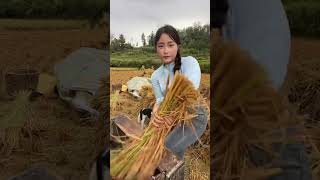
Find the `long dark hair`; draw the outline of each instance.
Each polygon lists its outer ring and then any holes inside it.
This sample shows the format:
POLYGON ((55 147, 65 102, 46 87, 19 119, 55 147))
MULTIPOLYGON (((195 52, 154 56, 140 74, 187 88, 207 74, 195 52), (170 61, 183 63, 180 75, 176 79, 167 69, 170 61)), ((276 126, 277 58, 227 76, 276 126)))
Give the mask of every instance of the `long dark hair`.
MULTIPOLYGON (((178 32, 173 26, 169 25, 166 25, 158 29, 155 35, 155 39, 154 43, 156 49, 157 45, 158 40, 159 42, 160 37, 163 33, 168 34, 170 38, 174 40, 177 45, 179 46, 181 45, 180 38, 178 32)), ((181 68, 181 62, 180 47, 178 47, 177 56, 176 54, 175 63, 174 70, 173 68, 174 74, 178 69, 178 72, 181 68)))

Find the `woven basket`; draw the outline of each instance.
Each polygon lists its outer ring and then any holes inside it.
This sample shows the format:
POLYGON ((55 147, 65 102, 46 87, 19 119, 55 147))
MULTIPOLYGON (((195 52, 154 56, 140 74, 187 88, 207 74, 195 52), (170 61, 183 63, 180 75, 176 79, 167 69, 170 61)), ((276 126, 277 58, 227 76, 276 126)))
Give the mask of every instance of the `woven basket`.
POLYGON ((8 71, 5 76, 6 88, 6 90, 9 95, 13 95, 16 92, 23 90, 36 90, 38 84, 39 78, 39 72, 35 70, 31 69, 13 69, 15 70, 8 71))

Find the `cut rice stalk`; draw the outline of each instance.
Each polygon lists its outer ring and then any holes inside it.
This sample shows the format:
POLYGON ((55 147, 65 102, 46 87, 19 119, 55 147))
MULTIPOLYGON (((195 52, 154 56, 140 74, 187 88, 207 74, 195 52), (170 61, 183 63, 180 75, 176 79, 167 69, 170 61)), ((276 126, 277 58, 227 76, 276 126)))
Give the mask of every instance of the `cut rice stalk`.
POLYGON ((147 128, 141 138, 143 140, 135 140, 129 144, 118 154, 111 160, 111 176, 116 178, 125 179, 147 179, 151 177, 164 155, 164 145, 165 139, 172 127, 187 120, 190 121, 188 117, 191 115, 187 113, 187 107, 192 109, 193 105, 199 100, 199 92, 194 88, 192 83, 187 78, 177 72, 174 77, 173 83, 160 107, 159 115, 167 119, 166 126, 158 128, 151 123, 147 128), (142 164, 144 168, 141 168, 142 164))

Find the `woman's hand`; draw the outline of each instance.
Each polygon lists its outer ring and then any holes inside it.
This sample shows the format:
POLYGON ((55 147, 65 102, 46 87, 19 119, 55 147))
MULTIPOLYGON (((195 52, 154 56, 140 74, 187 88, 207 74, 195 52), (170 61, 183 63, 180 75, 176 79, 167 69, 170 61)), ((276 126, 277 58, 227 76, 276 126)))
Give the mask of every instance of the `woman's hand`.
POLYGON ((157 111, 155 111, 154 113, 153 111, 151 118, 151 122, 154 126, 158 128, 162 126, 163 126, 164 122, 164 118, 162 118, 162 117, 158 115, 157 111))
POLYGON ((156 127, 158 128, 163 125, 164 121, 163 118, 158 115, 159 105, 155 103, 153 109, 152 113, 151 120, 150 122, 156 127))
POLYGON ((151 120, 150 122, 157 128, 163 127, 170 128, 173 124, 173 119, 172 119, 168 117, 163 117, 158 114, 159 109, 159 105, 155 104, 152 112, 151 120))
POLYGON ((171 128, 173 125, 174 127, 174 120, 172 118, 168 117, 161 117, 157 112, 153 114, 151 118, 151 122, 154 126, 158 128, 162 127, 171 128))

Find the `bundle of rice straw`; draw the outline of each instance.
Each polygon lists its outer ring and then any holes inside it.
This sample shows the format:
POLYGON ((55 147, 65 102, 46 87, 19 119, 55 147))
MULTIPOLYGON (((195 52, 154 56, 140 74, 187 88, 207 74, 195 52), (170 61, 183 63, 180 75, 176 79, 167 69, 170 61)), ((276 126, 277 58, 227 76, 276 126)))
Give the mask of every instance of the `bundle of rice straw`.
POLYGON ((275 158, 277 154, 273 153, 272 144, 277 143, 286 144, 289 140, 286 136, 273 136, 272 132, 284 130, 290 123, 294 123, 290 117, 281 97, 271 86, 266 74, 262 68, 252 60, 249 54, 240 49, 235 43, 221 43, 213 49, 212 70, 214 75, 211 81, 211 87, 215 88, 212 96, 214 124, 212 128, 211 135, 213 138, 213 149, 210 151, 213 162, 215 179, 246 179, 252 172, 255 176, 249 177, 252 179, 264 178, 279 173, 279 169, 265 169, 265 175, 263 170, 257 169, 256 165, 252 162, 249 156, 249 151, 251 147, 261 149, 271 157, 275 158))
POLYGON ((112 94, 111 93, 110 102, 110 108, 111 112, 118 111, 122 109, 122 107, 123 101, 121 101, 120 96, 120 92, 121 91, 117 90, 112 94))
POLYGON ((153 175, 156 168, 158 166, 164 155, 165 149, 164 143, 166 138, 172 127, 180 123, 188 123, 190 126, 191 120, 195 115, 195 109, 193 105, 197 104, 199 96, 199 92, 195 89, 192 83, 185 77, 177 72, 174 77, 173 84, 169 89, 164 100, 160 106, 159 115, 166 120, 163 127, 157 128, 151 123, 146 129, 144 133, 139 139, 135 139, 130 143, 120 152, 114 157, 111 158, 111 167, 110 172, 112 177, 123 179, 148 179, 153 175))

